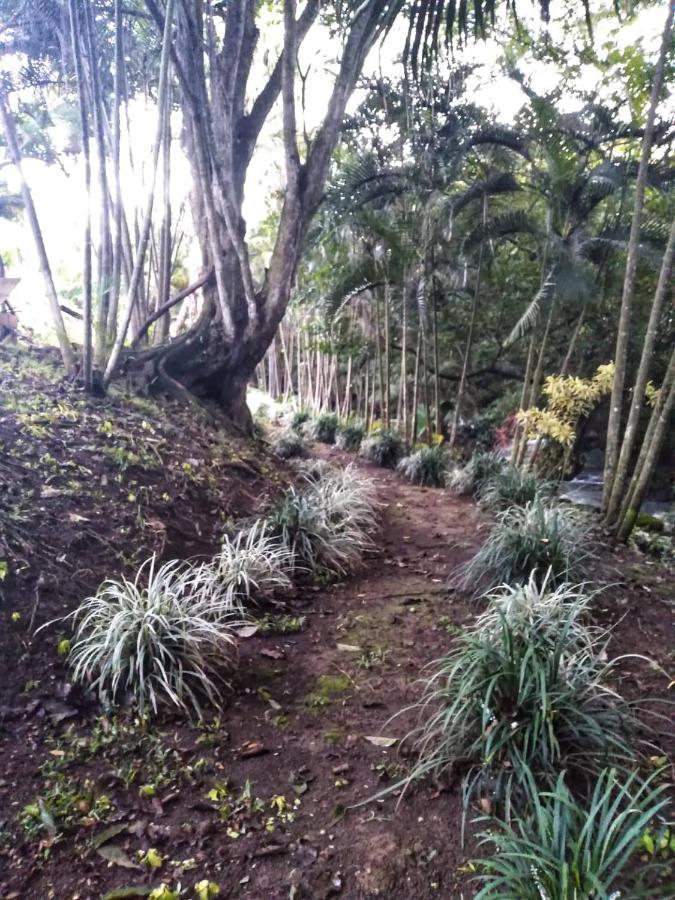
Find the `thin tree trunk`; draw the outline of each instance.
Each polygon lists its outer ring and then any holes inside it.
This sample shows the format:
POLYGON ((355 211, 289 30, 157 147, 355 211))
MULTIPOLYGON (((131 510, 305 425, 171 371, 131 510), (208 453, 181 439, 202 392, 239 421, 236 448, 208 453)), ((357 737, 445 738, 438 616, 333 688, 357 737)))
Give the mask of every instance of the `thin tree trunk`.
POLYGON ((52 320, 65 369, 70 374, 74 374, 76 368, 73 351, 65 327, 42 232, 30 189, 24 173, 15 124, 4 90, 0 86, 0 110, 9 156, 19 175, 22 197, 34 240, 38 260, 51 310, 52 320))
MULTIPOLYGON (((158 308, 162 306, 168 301, 170 293, 172 266, 172 216, 170 192, 171 167, 171 88, 168 84, 167 91, 167 101, 164 122, 164 131, 162 143, 162 220, 160 228, 160 239, 158 273, 158 308)), ((154 336, 156 344, 163 343, 169 335, 170 325, 170 314, 166 313, 158 322, 154 336)))
MULTIPOLYGON (((121 107, 124 79, 124 56, 123 25, 121 0, 115 0, 114 10, 115 26, 115 66, 113 112, 113 160, 115 191, 114 208, 115 235, 113 249, 112 282, 107 327, 108 333, 113 341, 116 335, 118 310, 124 261, 124 249, 123 226, 124 214, 121 179, 121 107)), ((130 264, 127 271, 131 270, 130 264)))
POLYGON ((376 326, 375 330, 376 334, 376 355, 380 393, 380 420, 384 420, 384 373, 383 356, 381 344, 381 330, 380 326, 381 320, 381 302, 377 288, 375 288, 376 326))
MULTIPOLYGON (((535 346, 535 334, 533 330, 530 340, 523 384, 520 401, 520 410, 524 411, 529 408, 530 388, 530 384, 532 376, 532 368, 534 364, 535 346)), ((520 454, 520 449, 521 441, 526 438, 526 428, 520 424, 516 429, 514 434, 512 447, 511 460, 511 465, 517 465, 520 454)))
MULTIPOLYGON (((455 411, 453 417, 449 446, 454 446, 462 408, 468 373, 470 368, 476 319, 481 286, 484 251, 484 240, 480 241, 475 287, 472 304, 470 319, 460 380, 458 387, 455 411)), ((487 222, 488 206, 488 199, 486 193, 483 199, 482 222, 484 228, 487 222)), ((438 368, 438 362, 435 367, 438 368)))
POLYGON ((640 230, 650 155, 653 141, 656 113, 664 78, 665 65, 672 31, 675 3, 669 1, 658 60, 654 74, 646 123, 643 138, 636 185, 633 214, 629 238, 615 354, 615 371, 611 395, 606 444, 602 506, 607 511, 613 491, 613 484, 618 464, 628 349, 631 330, 632 307, 638 260, 640 230))
POLYGON ((390 369, 391 365, 390 356, 390 317, 391 287, 387 280, 385 287, 384 320, 384 359, 385 381, 384 397, 385 409, 385 423, 388 431, 391 425, 391 388, 390 384, 391 374, 390 369))
MULTIPOLYGON (((407 314, 407 278, 404 277, 403 286, 403 300, 402 323, 401 348, 401 360, 400 391, 402 414, 402 428, 404 440, 407 442, 408 432, 408 402, 407 379, 407 333, 408 329, 407 314)), ((399 423, 399 432, 401 429, 401 423, 399 423)))
POLYGON ((618 532, 618 539, 624 541, 628 538, 634 526, 657 462, 662 444, 675 404, 675 349, 673 349, 658 399, 654 407, 630 484, 624 498, 619 518, 620 526, 618 532))
POLYGON ((352 363, 351 353, 348 358, 345 394, 342 412, 343 418, 349 418, 351 411, 351 391, 352 363))
POLYGON ((666 296, 669 288, 675 248, 675 220, 672 221, 666 249, 664 255, 644 340, 640 362, 633 390, 628 420, 625 428, 620 452, 606 514, 606 523, 612 524, 618 511, 624 493, 634 446, 636 441, 640 418, 644 403, 645 391, 653 358, 657 333, 666 296))
MULTIPOLYGON (((553 317, 555 306, 555 294, 551 300, 549 311, 541 341, 539 353, 528 400, 528 407, 532 406, 537 403, 543 378, 545 358, 553 317)), ((520 466, 524 463, 527 453, 527 432, 524 430, 518 459, 516 464, 520 466)))
POLYGON ((84 75, 76 0, 69 0, 69 12, 71 36, 71 43, 78 87, 78 97, 82 138, 82 146, 85 175, 86 211, 84 233, 83 264, 83 345, 82 366, 85 391, 90 394, 93 388, 92 325, 92 241, 91 218, 91 163, 88 116, 84 75))
POLYGON ((113 245, 111 233, 109 191, 106 160, 107 154, 104 126, 104 107, 99 75, 97 50, 91 4, 85 4, 85 28, 84 32, 90 77, 95 138, 97 147, 98 175, 100 199, 100 231, 98 281, 98 304, 94 353, 96 365, 104 366, 108 343, 108 315, 112 282, 113 245))
POLYGON ((134 306, 134 301, 142 273, 151 224, 160 147, 162 140, 164 117, 168 103, 167 92, 172 23, 173 0, 167 0, 160 66, 158 96, 158 119, 152 155, 152 170, 151 183, 135 262, 129 285, 126 310, 104 374, 104 387, 108 386, 116 369, 130 323, 134 306))
POLYGON ((422 342, 421 331, 418 329, 414 368, 412 406, 411 415, 411 434, 408 442, 411 449, 415 445, 417 438, 417 413, 419 386, 419 379, 420 361, 422 342))

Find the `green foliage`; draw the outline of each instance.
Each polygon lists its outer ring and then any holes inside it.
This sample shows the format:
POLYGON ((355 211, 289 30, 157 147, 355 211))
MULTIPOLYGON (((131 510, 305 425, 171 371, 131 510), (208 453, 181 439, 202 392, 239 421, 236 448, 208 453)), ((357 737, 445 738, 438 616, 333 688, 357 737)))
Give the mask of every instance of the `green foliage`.
POLYGON ((365 429, 362 423, 358 422, 347 422, 339 426, 336 439, 336 443, 339 449, 358 452, 365 434, 365 429))
POLYGON ((495 452, 477 451, 464 466, 459 466, 451 471, 448 481, 449 486, 456 494, 475 494, 482 484, 497 474, 506 466, 506 462, 502 456, 495 452))
POLYGON ((309 434, 312 439, 327 444, 334 444, 335 442, 338 425, 338 420, 337 415, 330 413, 323 413, 316 417, 309 426, 309 434))
POLYGON ((591 598, 579 586, 539 584, 533 575, 524 586, 506 587, 488 597, 491 606, 472 628, 459 635, 452 651, 438 662, 426 686, 420 706, 423 722, 414 735, 418 759, 411 778, 441 772, 458 763, 469 763, 474 767, 467 783, 467 797, 487 791, 491 802, 506 808, 522 790, 521 777, 524 766, 541 782, 552 784, 559 771, 570 768, 580 778, 591 776, 610 761, 620 763, 634 759, 637 724, 628 704, 611 689, 616 664, 605 661, 609 632, 585 624, 591 598))
POLYGON ((382 467, 395 468, 403 455, 404 449, 402 439, 398 433, 385 430, 381 430, 370 435, 361 442, 360 454, 364 457, 382 467))
POLYGON ((225 536, 220 550, 213 562, 213 573, 223 601, 228 608, 242 615, 253 602, 271 598, 277 592, 290 590, 292 585, 286 570, 291 567, 292 559, 288 548, 268 530, 264 522, 256 521, 249 527, 232 538, 225 536))
POLYGON ((103 583, 95 595, 86 599, 68 618, 76 620, 76 629, 69 658, 73 679, 95 688, 103 702, 116 703, 127 693, 141 716, 156 713, 161 705, 168 704, 201 716, 203 699, 219 704, 222 690, 228 683, 224 673, 236 663, 238 650, 233 627, 238 624, 208 566, 192 568, 173 560, 158 567, 154 555, 142 565, 134 579, 110 580, 103 583))
POLYGON ((309 411, 305 410, 297 410, 292 415, 290 422, 291 429, 299 433, 303 427, 311 418, 309 411))
POLYGON ((623 780, 614 769, 605 769, 599 773, 589 803, 580 802, 572 793, 562 772, 550 792, 538 792, 533 775, 526 771, 525 781, 530 812, 511 825, 491 819, 490 829, 481 835, 481 844, 496 852, 474 863, 481 873, 482 888, 476 895, 476 900, 580 900, 587 898, 633 900, 646 897, 663 898, 668 889, 663 882, 656 883, 660 876, 669 876, 666 864, 635 864, 642 836, 668 805, 667 786, 655 786, 653 778, 643 783, 634 773, 623 780))
POLYGON ((583 577, 584 562, 592 555, 589 527, 584 526, 572 510, 549 503, 539 497, 522 507, 513 506, 499 513, 486 540, 471 560, 457 572, 455 583, 465 589, 480 582, 492 586, 526 582, 534 571, 539 579, 549 578, 551 583, 578 580, 583 577))
POLYGON ((405 457, 398 464, 397 469, 407 480, 414 484, 435 487, 443 487, 446 482, 448 467, 448 459, 446 450, 441 444, 433 447, 424 447, 405 457))
POLYGON ((267 521, 272 534, 277 536, 290 553, 293 567, 326 577, 345 574, 356 568, 364 551, 370 548, 372 543, 368 532, 375 526, 374 503, 371 486, 350 466, 343 469, 310 474, 300 489, 290 488, 269 515, 267 521))
POLYGON ((506 465, 490 477, 480 483, 477 492, 479 503, 483 506, 496 510, 504 510, 511 506, 524 506, 535 499, 550 497, 554 491, 553 485, 540 480, 534 473, 520 469, 511 465, 506 465))
POLYGON ((280 435, 273 443, 273 453, 278 457, 282 459, 299 458, 305 457, 307 452, 302 438, 299 434, 292 430, 287 430, 280 435))

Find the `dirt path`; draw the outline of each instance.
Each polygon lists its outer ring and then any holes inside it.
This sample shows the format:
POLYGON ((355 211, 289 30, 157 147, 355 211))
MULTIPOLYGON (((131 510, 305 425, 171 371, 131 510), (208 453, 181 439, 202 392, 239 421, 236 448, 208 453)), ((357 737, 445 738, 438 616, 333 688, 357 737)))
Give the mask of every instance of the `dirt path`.
MULTIPOLYGON (((295 777, 304 789, 298 816, 282 849, 236 871, 249 880, 227 896, 274 900, 288 897, 293 884, 296 897, 386 897, 392 900, 459 897, 457 870, 462 861, 459 798, 428 786, 407 793, 397 808, 396 798, 348 809, 377 793, 403 771, 397 747, 384 748, 368 741, 368 737, 402 737, 413 720, 408 715, 388 724, 390 717, 413 702, 419 695, 418 679, 424 665, 448 649, 453 635, 473 614, 460 597, 449 598, 446 589, 449 571, 468 556, 476 542, 480 515, 473 504, 446 492, 407 485, 397 475, 323 446, 316 453, 340 465, 353 464, 368 472, 376 486, 382 516, 377 551, 351 580, 323 589, 312 588, 314 595, 302 609, 307 625, 301 634, 285 638, 253 640, 246 650, 242 680, 260 693, 268 689, 288 720, 281 731, 271 728, 264 705, 253 712, 250 699, 236 701, 226 718, 236 747, 240 737, 262 743, 275 754, 237 763, 235 779, 251 778, 262 791, 284 793, 295 777), (260 656, 271 649, 283 655, 273 667, 260 663, 260 656)), ((254 853, 266 850, 264 840, 254 853)))
POLYGON ((61 839, 38 846, 35 838, 11 850, 4 875, 0 856, 0 897, 102 898, 112 889, 135 884, 155 886, 161 881, 187 888, 205 877, 220 885, 222 897, 274 900, 327 897, 420 900, 427 897, 460 898, 460 803, 458 794, 439 793, 432 784, 408 792, 396 809, 396 798, 349 809, 377 792, 403 772, 398 746, 382 747, 367 738, 402 737, 412 722, 409 715, 387 725, 388 719, 419 696, 416 681, 424 665, 448 649, 453 635, 473 615, 464 601, 445 592, 449 570, 469 555, 480 516, 473 505, 446 492, 409 486, 397 476, 332 449, 318 447, 316 453, 342 465, 352 463, 367 471, 377 487, 382 519, 376 551, 354 578, 332 586, 303 588, 283 612, 303 626, 298 633, 255 634, 243 642, 241 665, 230 705, 205 728, 192 727, 176 719, 143 736, 81 702, 78 719, 55 723, 28 718, 17 726, 33 749, 29 757, 15 750, 7 772, 15 784, 44 795, 48 785, 66 791, 89 780, 112 804, 100 823, 87 820, 61 839), (112 861, 95 846, 105 826, 120 826, 112 843, 133 865, 139 852, 155 847, 166 861, 157 872, 112 861))
MULTIPOLYGON (((229 705, 209 723, 194 727, 179 719, 164 721, 145 733, 122 717, 100 716, 100 708, 83 698, 67 698, 74 715, 60 720, 46 699, 32 701, 16 725, 12 752, 5 757, 6 773, 0 779, 14 816, 29 800, 55 791, 80 797, 89 783, 84 816, 70 823, 56 842, 40 831, 0 854, 0 899, 101 900, 112 890, 137 885, 145 892, 109 896, 144 896, 162 881, 194 900, 194 884, 207 878, 220 886, 220 897, 253 900, 320 900, 324 898, 408 900, 468 900, 474 893, 462 866, 460 787, 444 790, 428 781, 402 796, 358 806, 400 777, 406 764, 399 743, 414 721, 410 714, 388 721, 420 696, 418 680, 426 664, 448 650, 455 636, 476 614, 464 596, 446 592, 448 574, 477 548, 484 516, 472 502, 444 491, 410 486, 397 475, 322 445, 315 453, 339 465, 353 464, 373 478, 381 508, 377 550, 354 577, 336 585, 303 587, 274 618, 271 633, 258 632, 243 640, 241 664, 229 705), (138 863, 138 854, 156 848, 163 863, 154 871, 138 863), (103 793, 109 806, 96 818, 103 793), (384 747, 381 738, 397 739, 384 747)), ((664 668, 649 675, 659 691, 672 650, 667 576, 646 574, 641 567, 634 583, 610 592, 600 611, 611 621, 623 618, 615 637, 621 652, 630 652, 643 637, 664 668)), ((66 675, 64 667, 43 696, 55 696, 66 675)))

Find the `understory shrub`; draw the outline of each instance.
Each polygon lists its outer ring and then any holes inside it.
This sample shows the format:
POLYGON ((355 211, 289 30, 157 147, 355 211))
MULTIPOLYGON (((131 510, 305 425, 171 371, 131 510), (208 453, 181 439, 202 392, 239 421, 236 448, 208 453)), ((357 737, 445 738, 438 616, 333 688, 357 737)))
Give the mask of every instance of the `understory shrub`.
POLYGON ((448 486, 456 493, 461 495, 474 494, 478 491, 482 484, 501 471, 506 465, 506 461, 500 454, 493 452, 477 451, 465 465, 455 467, 451 472, 448 479, 448 486))
POLYGON ((298 433, 302 430, 304 425, 309 421, 311 417, 309 411, 305 410, 297 410, 292 415, 290 421, 290 428, 298 433))
POLYGON ((470 561, 458 570, 453 579, 453 585, 466 589, 482 583, 484 587, 493 587, 503 583, 512 584, 526 582, 534 570, 541 579, 550 571, 549 582, 578 581, 583 578, 584 563, 592 554, 590 530, 572 511, 538 498, 522 507, 513 506, 499 513, 484 543, 470 561))
POLYGON ((446 450, 441 444, 433 447, 424 447, 405 457, 398 464, 397 469, 407 480, 414 484, 435 487, 443 487, 446 482, 448 467, 448 459, 446 450))
POLYGON ((609 687, 616 665, 605 657, 610 632, 584 624, 591 598, 581 588, 568 585, 552 586, 546 579, 541 586, 533 576, 525 585, 504 588, 488 597, 490 607, 474 626, 461 635, 448 655, 435 663, 435 671, 426 684, 419 707, 422 724, 411 734, 418 759, 410 778, 440 773, 457 765, 472 766, 466 781, 466 802, 478 794, 486 797, 489 804, 506 808, 518 797, 520 776, 526 766, 540 783, 551 786, 562 769, 574 771, 579 783, 608 764, 631 762, 639 751, 634 740, 638 725, 629 705, 609 687))
POLYGON ((360 454, 371 461, 382 467, 395 468, 403 455, 404 448, 402 438, 396 432, 381 430, 364 438, 361 444, 360 454))
POLYGON ((264 521, 257 520, 248 528, 231 537, 225 535, 221 547, 213 562, 213 572, 225 603, 227 607, 241 614, 254 602, 269 599, 277 592, 290 589, 293 585, 287 573, 293 563, 289 549, 269 530, 264 521))
POLYGON ((157 566, 154 555, 142 565, 133 580, 108 580, 70 616, 77 625, 68 660, 74 680, 92 686, 103 702, 116 703, 126 693, 141 716, 158 711, 160 705, 169 704, 201 716, 202 701, 218 703, 228 683, 226 676, 237 660, 237 645, 234 628, 242 623, 225 601, 209 566, 191 567, 176 561, 157 566))
POLYGON ((273 452, 277 457, 282 459, 303 458, 307 453, 303 439, 299 434, 292 430, 287 430, 280 435, 273 443, 273 452))
POLYGON ((476 492, 479 503, 483 506, 496 510, 502 510, 512 506, 523 506, 532 501, 541 498, 551 497, 553 493, 553 486, 548 482, 540 480, 534 473, 522 470, 514 466, 507 464, 479 484, 476 492))
POLYGON ((356 422, 348 422, 339 426, 336 439, 337 446, 341 449, 357 452, 360 448, 365 432, 363 424, 356 422))
POLYGON ((336 415, 332 413, 322 413, 313 420, 309 425, 309 436, 314 440, 328 444, 334 444, 338 425, 338 419, 336 415))
POLYGON ((270 514, 267 520, 272 533, 277 536, 290 553, 293 567, 320 576, 330 576, 346 574, 356 568, 364 552, 373 545, 368 532, 375 526, 374 500, 371 486, 350 466, 345 468, 317 473, 311 469, 301 488, 290 488, 270 514))
POLYGON ((636 900, 647 897, 664 898, 668 889, 660 878, 669 874, 665 862, 645 863, 636 859, 641 839, 651 824, 668 807, 667 785, 654 786, 654 777, 643 782, 634 774, 622 779, 614 769, 604 769, 599 773, 589 801, 581 803, 570 791, 563 774, 559 775, 553 790, 540 793, 531 774, 526 779, 527 805, 529 812, 510 824, 491 819, 489 830, 480 835, 481 844, 489 847, 493 854, 475 861, 482 887, 474 900, 620 900, 636 900))

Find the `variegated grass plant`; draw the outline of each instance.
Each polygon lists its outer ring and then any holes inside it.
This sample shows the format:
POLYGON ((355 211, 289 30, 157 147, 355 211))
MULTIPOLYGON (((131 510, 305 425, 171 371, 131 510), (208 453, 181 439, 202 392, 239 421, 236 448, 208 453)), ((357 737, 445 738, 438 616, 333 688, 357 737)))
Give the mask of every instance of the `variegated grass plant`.
POLYGON ((223 690, 229 686, 228 675, 237 662, 236 627, 242 623, 222 595, 209 565, 190 566, 175 560, 159 565, 154 555, 142 565, 133 579, 107 580, 69 616, 75 622, 75 633, 68 660, 74 680, 94 687, 103 702, 114 704, 126 698, 143 717, 158 712, 162 705, 172 705, 201 718, 203 702, 219 705, 223 690))
POLYGON ((590 781, 604 766, 631 763, 641 751, 635 737, 640 727, 631 704, 621 698, 613 688, 618 661, 607 661, 608 630, 587 625, 590 596, 582 587, 553 584, 549 579, 540 584, 533 576, 525 585, 503 587, 487 597, 489 609, 473 626, 458 637, 450 653, 433 664, 433 673, 424 684, 421 700, 416 706, 421 724, 409 735, 416 757, 410 780, 460 767, 468 772, 465 783, 467 804, 477 796, 486 796, 490 803, 506 811, 518 796, 520 774, 526 766, 541 785, 552 786, 560 770, 573 770, 579 782, 590 781))
POLYGON ((224 536, 220 550, 213 560, 213 574, 226 606, 241 616, 253 603, 271 599, 275 593, 291 590, 292 583, 288 573, 292 566, 292 555, 283 542, 271 532, 269 525, 263 520, 255 520, 250 526, 232 536, 224 536))

